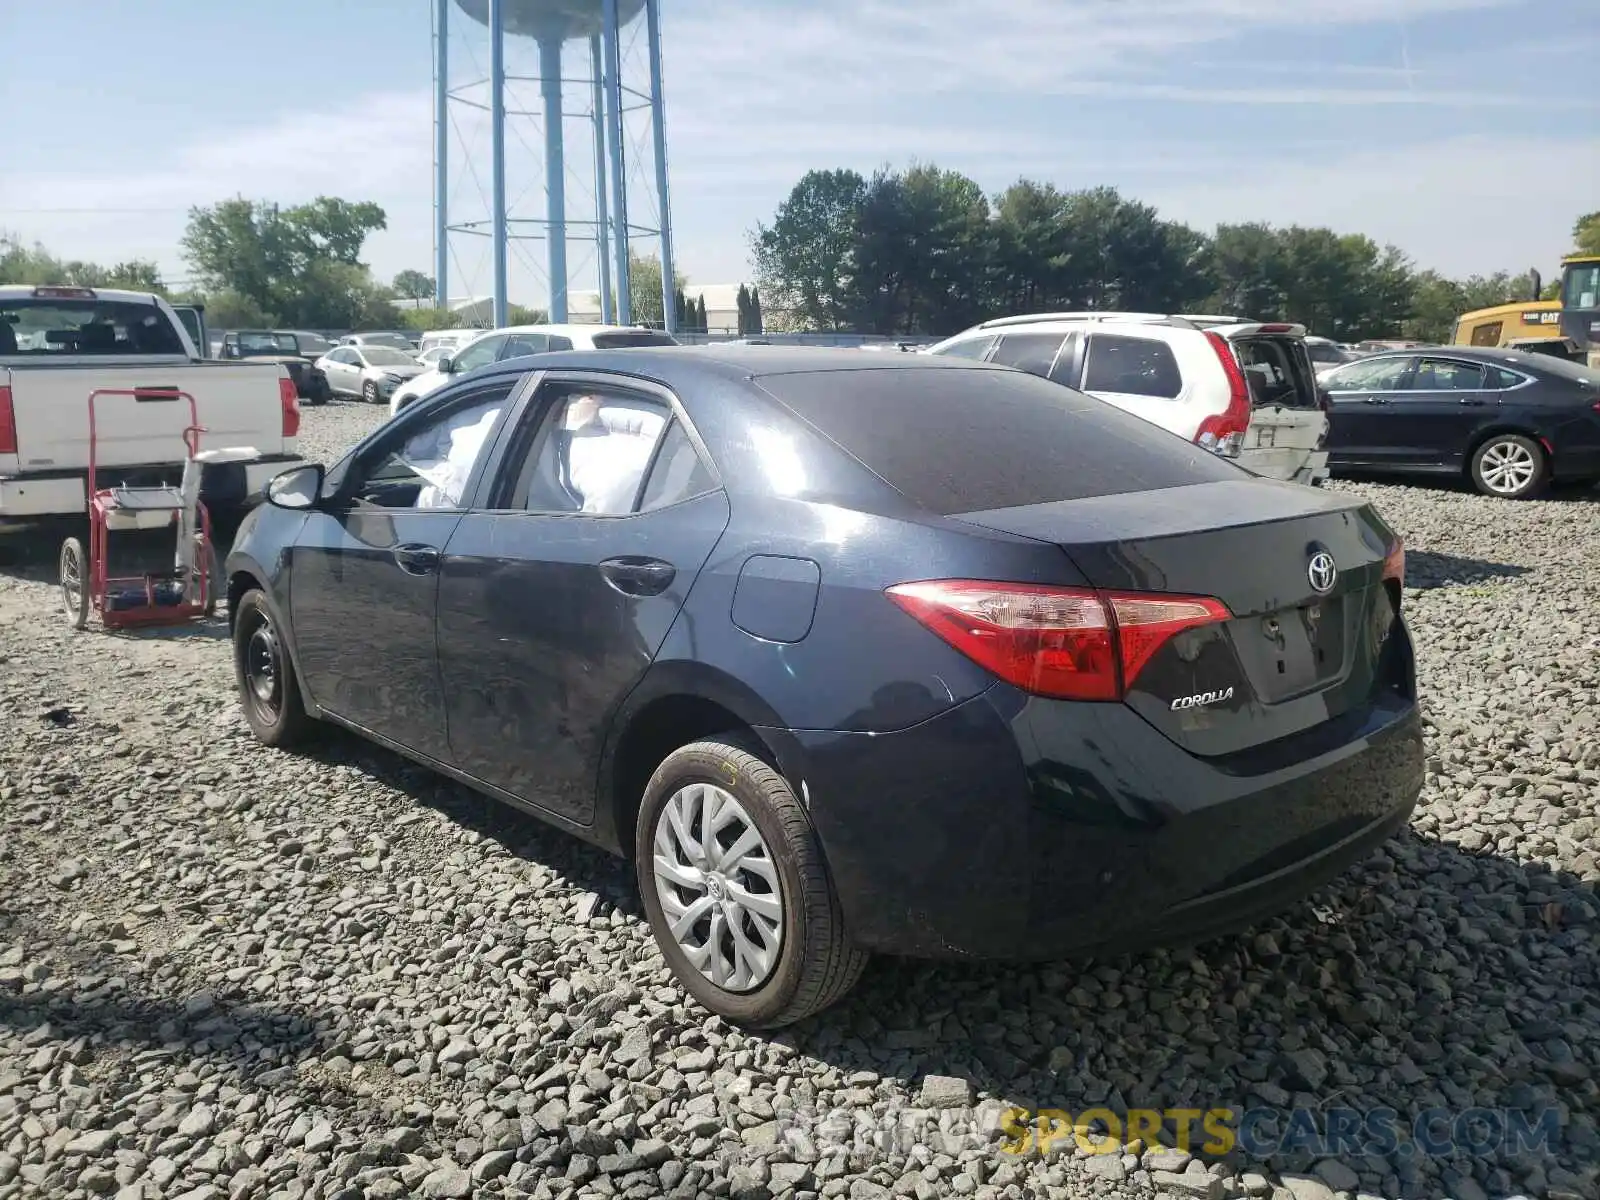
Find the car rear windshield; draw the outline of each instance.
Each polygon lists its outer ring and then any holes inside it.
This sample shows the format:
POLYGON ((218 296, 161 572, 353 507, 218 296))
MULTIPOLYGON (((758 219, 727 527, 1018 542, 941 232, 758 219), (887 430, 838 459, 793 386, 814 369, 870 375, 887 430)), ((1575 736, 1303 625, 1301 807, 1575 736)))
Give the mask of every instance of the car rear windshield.
POLYGON ((765 390, 919 506, 941 516, 1246 478, 1246 472, 1168 432, 1087 395, 1028 374, 979 367, 943 369, 931 366, 767 375, 757 381, 765 390))
POLYGON ((186 353, 175 326, 155 305, 129 302, 34 298, 0 301, 0 353, 42 357, 93 354, 118 355, 178 355, 186 353))
POLYGON ((1319 405, 1314 374, 1299 342, 1291 338, 1265 336, 1233 339, 1233 344, 1237 358, 1249 385, 1253 406, 1279 405, 1291 408, 1315 408, 1319 405))
POLYGON ((670 334, 647 331, 629 332, 602 333, 593 335, 592 344, 595 349, 608 349, 637 347, 670 346, 679 344, 670 334))
POLYGON ((1541 372, 1561 378, 1586 384, 1592 387, 1600 386, 1600 369, 1588 366, 1582 363, 1550 355, 1526 355, 1521 363, 1516 359, 1507 359, 1514 365, 1526 365, 1527 369, 1533 372, 1541 372))

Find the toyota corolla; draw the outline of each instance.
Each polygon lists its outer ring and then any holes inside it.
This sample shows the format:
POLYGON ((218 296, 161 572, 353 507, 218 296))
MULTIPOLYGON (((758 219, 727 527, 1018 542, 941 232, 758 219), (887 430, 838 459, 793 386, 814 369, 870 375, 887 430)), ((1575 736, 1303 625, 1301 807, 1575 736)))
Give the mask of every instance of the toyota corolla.
POLYGON ((1360 498, 1260 479, 1138 418, 1027 373, 952 359, 809 349, 698 347, 547 355, 502 363, 453 383, 384 425, 332 468, 304 467, 279 477, 241 531, 226 572, 242 711, 262 741, 282 746, 334 722, 630 859, 664 960, 704 1006, 746 1026, 780 1027, 847 993, 870 952, 953 958, 1049 958, 1111 953, 1227 935, 1300 900, 1404 826, 1422 784, 1423 756, 1411 642, 1401 614, 1403 554, 1398 538, 1360 498))

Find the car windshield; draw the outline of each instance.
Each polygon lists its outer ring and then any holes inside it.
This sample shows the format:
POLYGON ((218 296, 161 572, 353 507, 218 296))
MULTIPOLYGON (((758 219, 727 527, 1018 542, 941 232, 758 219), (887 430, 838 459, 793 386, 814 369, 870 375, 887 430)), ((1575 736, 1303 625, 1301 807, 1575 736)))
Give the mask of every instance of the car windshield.
POLYGON ((326 338, 314 333, 304 332, 297 332, 294 336, 298 342, 301 351, 306 353, 323 354, 333 350, 333 343, 326 338))
POLYGON ((383 346, 364 346, 361 350, 362 355, 369 364, 376 366, 417 366, 416 359, 410 354, 383 346))
POLYGON ((263 332, 247 332, 238 335, 238 344, 242 354, 262 354, 266 355, 295 354, 300 349, 297 340, 291 335, 263 332))
POLYGON ((595 334, 591 339, 594 349, 605 349, 654 346, 671 346, 680 344, 670 334, 650 331, 620 332, 595 334))
POLYGON ((399 334, 365 334, 360 336, 360 344, 364 347, 385 347, 408 352, 411 348, 410 342, 399 334))
POLYGON ((101 300, 73 300, 41 297, 0 301, 0 354, 34 356, 98 354, 117 355, 180 355, 186 352, 176 328, 155 305, 101 300))
POLYGON ((1067 387, 1020 371, 933 366, 790 373, 759 378, 759 385, 895 489, 927 511, 947 515, 1248 478, 1242 469, 1140 418, 1067 387))

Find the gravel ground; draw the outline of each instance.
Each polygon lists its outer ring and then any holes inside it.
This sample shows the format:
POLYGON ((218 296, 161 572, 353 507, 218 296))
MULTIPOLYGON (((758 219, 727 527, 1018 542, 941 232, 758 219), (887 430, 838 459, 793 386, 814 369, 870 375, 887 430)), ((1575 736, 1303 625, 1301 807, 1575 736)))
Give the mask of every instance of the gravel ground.
MULTIPOLYGON (((1430 744, 1429 781, 1411 833, 1277 921, 1199 950, 1076 967, 964 968, 879 960, 845 1004, 779 1037, 748 1036, 690 1006, 656 954, 622 865, 355 739, 338 735, 299 758, 255 746, 236 714, 221 628, 131 637, 69 631, 47 580, 48 545, 0 572, 0 1197, 115 1195, 120 1198, 507 1196, 1150 1196, 1596 1196, 1600 1062, 1595 831, 1600 689, 1593 596, 1600 587, 1600 496, 1510 505, 1448 490, 1340 483, 1372 498, 1408 541, 1408 610, 1420 652, 1430 744), (1045 1154, 1004 1154, 991 1130, 1005 1107, 1395 1109, 1403 1122, 1432 1107, 1551 1111, 1559 1125, 1551 1150, 1319 1155, 1304 1143, 1201 1163, 1173 1150, 1091 1156, 1061 1139, 1045 1154)), ((338 404, 307 411, 303 448, 328 457, 379 418, 374 410, 338 404)))

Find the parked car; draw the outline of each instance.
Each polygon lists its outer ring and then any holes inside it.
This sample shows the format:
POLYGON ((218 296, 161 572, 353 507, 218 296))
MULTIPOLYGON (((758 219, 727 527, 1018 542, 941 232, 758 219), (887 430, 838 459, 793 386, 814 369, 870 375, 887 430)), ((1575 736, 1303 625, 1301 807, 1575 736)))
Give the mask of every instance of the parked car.
POLYGON ((496 362, 533 354, 571 350, 588 350, 677 345, 676 339, 662 331, 630 326, 563 324, 537 324, 510 327, 482 333, 450 354, 439 358, 430 370, 396 390, 390 402, 390 415, 394 415, 455 377, 496 362))
POLYGON ((416 356, 417 360, 425 367, 431 369, 435 367, 440 359, 450 354, 453 346, 441 344, 421 351, 416 356))
POLYGON ((1332 400, 1332 425, 1329 441, 1330 463, 1340 468, 1440 475, 1463 475, 1483 494, 1513 500, 1537 495, 1548 483, 1592 485, 1600 479, 1600 370, 1551 356, 1504 349, 1451 346, 1376 354, 1335 370, 1324 381, 1332 400))
POLYGON ((302 354, 314 360, 329 352, 335 347, 335 343, 323 335, 312 331, 295 330, 290 332, 295 338, 302 354))
POLYGON ((382 345, 364 344, 360 345, 340 345, 318 360, 317 366, 325 374, 332 395, 356 397, 368 403, 387 402, 398 387, 424 373, 428 369, 410 353, 382 345))
POLYGON ((1363 357, 1361 352, 1348 348, 1330 339, 1319 337, 1308 336, 1305 338, 1306 348, 1318 380, 1334 368, 1363 357))
POLYGON ((302 460, 296 450, 300 411, 295 386, 281 362, 221 362, 201 357, 170 305, 148 292, 26 285, 0 285, 0 523, 85 514, 89 435, 88 396, 96 389, 149 389, 144 397, 108 397, 96 407, 97 469, 100 485, 171 486, 180 482, 184 455, 182 431, 189 422, 187 406, 170 398, 172 388, 192 393, 206 432, 204 448, 253 447, 260 459, 229 467, 226 490, 207 494, 208 509, 220 527, 230 528, 273 475, 302 460))
POLYGON ((314 405, 326 403, 330 396, 330 390, 324 373, 317 364, 318 355, 310 353, 309 348, 301 343, 298 334, 280 331, 245 330, 225 332, 218 356, 228 360, 255 359, 282 363, 295 384, 299 397, 314 405))
POLYGON ((349 334, 339 339, 339 345, 359 348, 372 346, 393 349, 412 355, 418 348, 418 340, 407 335, 395 332, 380 331, 349 334))
POLYGON ((419 352, 425 354, 437 348, 452 349, 480 336, 486 331, 480 328, 462 328, 456 329, 427 331, 422 334, 419 341, 419 352))
POLYGON ((1265 477, 1318 485, 1326 478, 1326 419, 1300 325, 1248 322, 1235 317, 1096 313, 1065 313, 1010 317, 986 322, 929 348, 925 353, 978 360, 1011 366, 1085 392, 1222 455, 1265 477))
POLYGON ((1424 777, 1411 642, 1401 615, 1403 554, 1397 537, 1361 498, 1259 479, 1122 411, 1025 373, 948 358, 807 348, 706 346, 545 355, 484 366, 385 423, 336 465, 287 472, 243 530, 227 565, 238 690, 247 722, 265 744, 288 745, 326 718, 633 860, 646 913, 669 968, 708 1009, 747 1026, 778 1027, 831 1004, 851 988, 869 951, 956 958, 1051 958, 1219 936, 1296 902, 1405 825, 1424 777))

